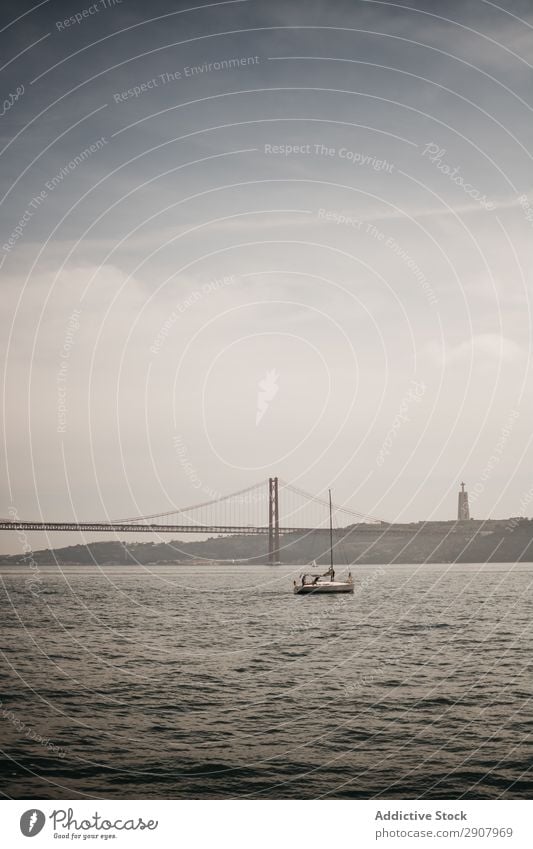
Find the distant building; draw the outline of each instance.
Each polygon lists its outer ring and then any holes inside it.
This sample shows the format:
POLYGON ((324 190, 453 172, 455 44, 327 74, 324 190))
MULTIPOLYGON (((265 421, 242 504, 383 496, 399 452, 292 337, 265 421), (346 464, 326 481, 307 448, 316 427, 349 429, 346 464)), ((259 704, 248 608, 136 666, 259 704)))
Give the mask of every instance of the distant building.
POLYGON ((461 490, 458 494, 458 520, 461 521, 469 520, 470 516, 468 498, 468 492, 465 491, 465 484, 463 481, 461 484, 461 490))

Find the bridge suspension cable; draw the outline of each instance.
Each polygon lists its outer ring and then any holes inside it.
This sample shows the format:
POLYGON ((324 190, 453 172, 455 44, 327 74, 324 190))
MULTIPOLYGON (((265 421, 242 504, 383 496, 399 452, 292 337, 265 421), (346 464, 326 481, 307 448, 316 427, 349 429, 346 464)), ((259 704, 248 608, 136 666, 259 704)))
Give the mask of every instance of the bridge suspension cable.
POLYGON ((263 489, 266 484, 262 481, 227 495, 219 496, 213 499, 207 501, 201 502, 182 508, 176 508, 172 510, 153 514, 139 516, 118 520, 111 520, 109 524, 118 524, 133 523, 182 514, 188 513, 215 505, 235 498, 257 489, 263 489))
MULTIPOLYGON (((304 498, 308 501, 319 504, 329 510, 329 502, 327 499, 314 496, 302 489, 286 482, 280 479, 280 485, 284 488, 304 498)), ((348 508, 333 504, 333 507, 336 512, 340 512, 359 520, 363 519, 375 523, 381 523, 383 520, 371 515, 358 512, 348 508)))

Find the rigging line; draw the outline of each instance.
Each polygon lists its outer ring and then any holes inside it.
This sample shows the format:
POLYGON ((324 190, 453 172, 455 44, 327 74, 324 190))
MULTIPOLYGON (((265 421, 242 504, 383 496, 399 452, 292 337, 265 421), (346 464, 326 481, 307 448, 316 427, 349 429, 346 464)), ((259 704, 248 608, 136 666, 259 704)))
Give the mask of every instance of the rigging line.
POLYGON ((169 511, 154 514, 132 517, 120 520, 111 520, 110 524, 117 524, 132 523, 145 520, 181 514, 207 506, 219 503, 227 500, 232 497, 243 494, 263 486, 263 482, 248 487, 233 493, 216 498, 209 501, 199 503, 183 508, 174 509, 169 511))

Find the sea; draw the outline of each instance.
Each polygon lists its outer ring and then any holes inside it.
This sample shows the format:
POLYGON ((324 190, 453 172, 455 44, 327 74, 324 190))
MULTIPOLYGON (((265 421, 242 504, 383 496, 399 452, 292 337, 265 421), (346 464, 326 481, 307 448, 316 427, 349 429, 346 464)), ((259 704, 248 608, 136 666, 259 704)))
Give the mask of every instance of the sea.
POLYGON ((302 566, 221 565, 77 566, 0 566, 1 648, 0 685, 0 791, 5 798, 76 799, 363 799, 520 799, 533 793, 532 587, 533 564, 353 565, 354 595, 296 596, 292 591, 302 566))

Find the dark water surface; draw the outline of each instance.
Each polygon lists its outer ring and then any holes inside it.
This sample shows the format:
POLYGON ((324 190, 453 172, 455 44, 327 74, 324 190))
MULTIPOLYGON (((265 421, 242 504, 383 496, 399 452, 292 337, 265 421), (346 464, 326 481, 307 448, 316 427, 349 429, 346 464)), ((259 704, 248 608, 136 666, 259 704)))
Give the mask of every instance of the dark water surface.
POLYGON ((123 566, 40 568, 38 599, 27 588, 28 571, 20 567, 1 568, 0 790, 14 798, 236 798, 401 797, 436 798, 524 798, 533 792, 532 702, 531 698, 533 564, 355 567, 355 596, 294 597, 290 586, 301 568, 229 566, 132 568, 123 566))

